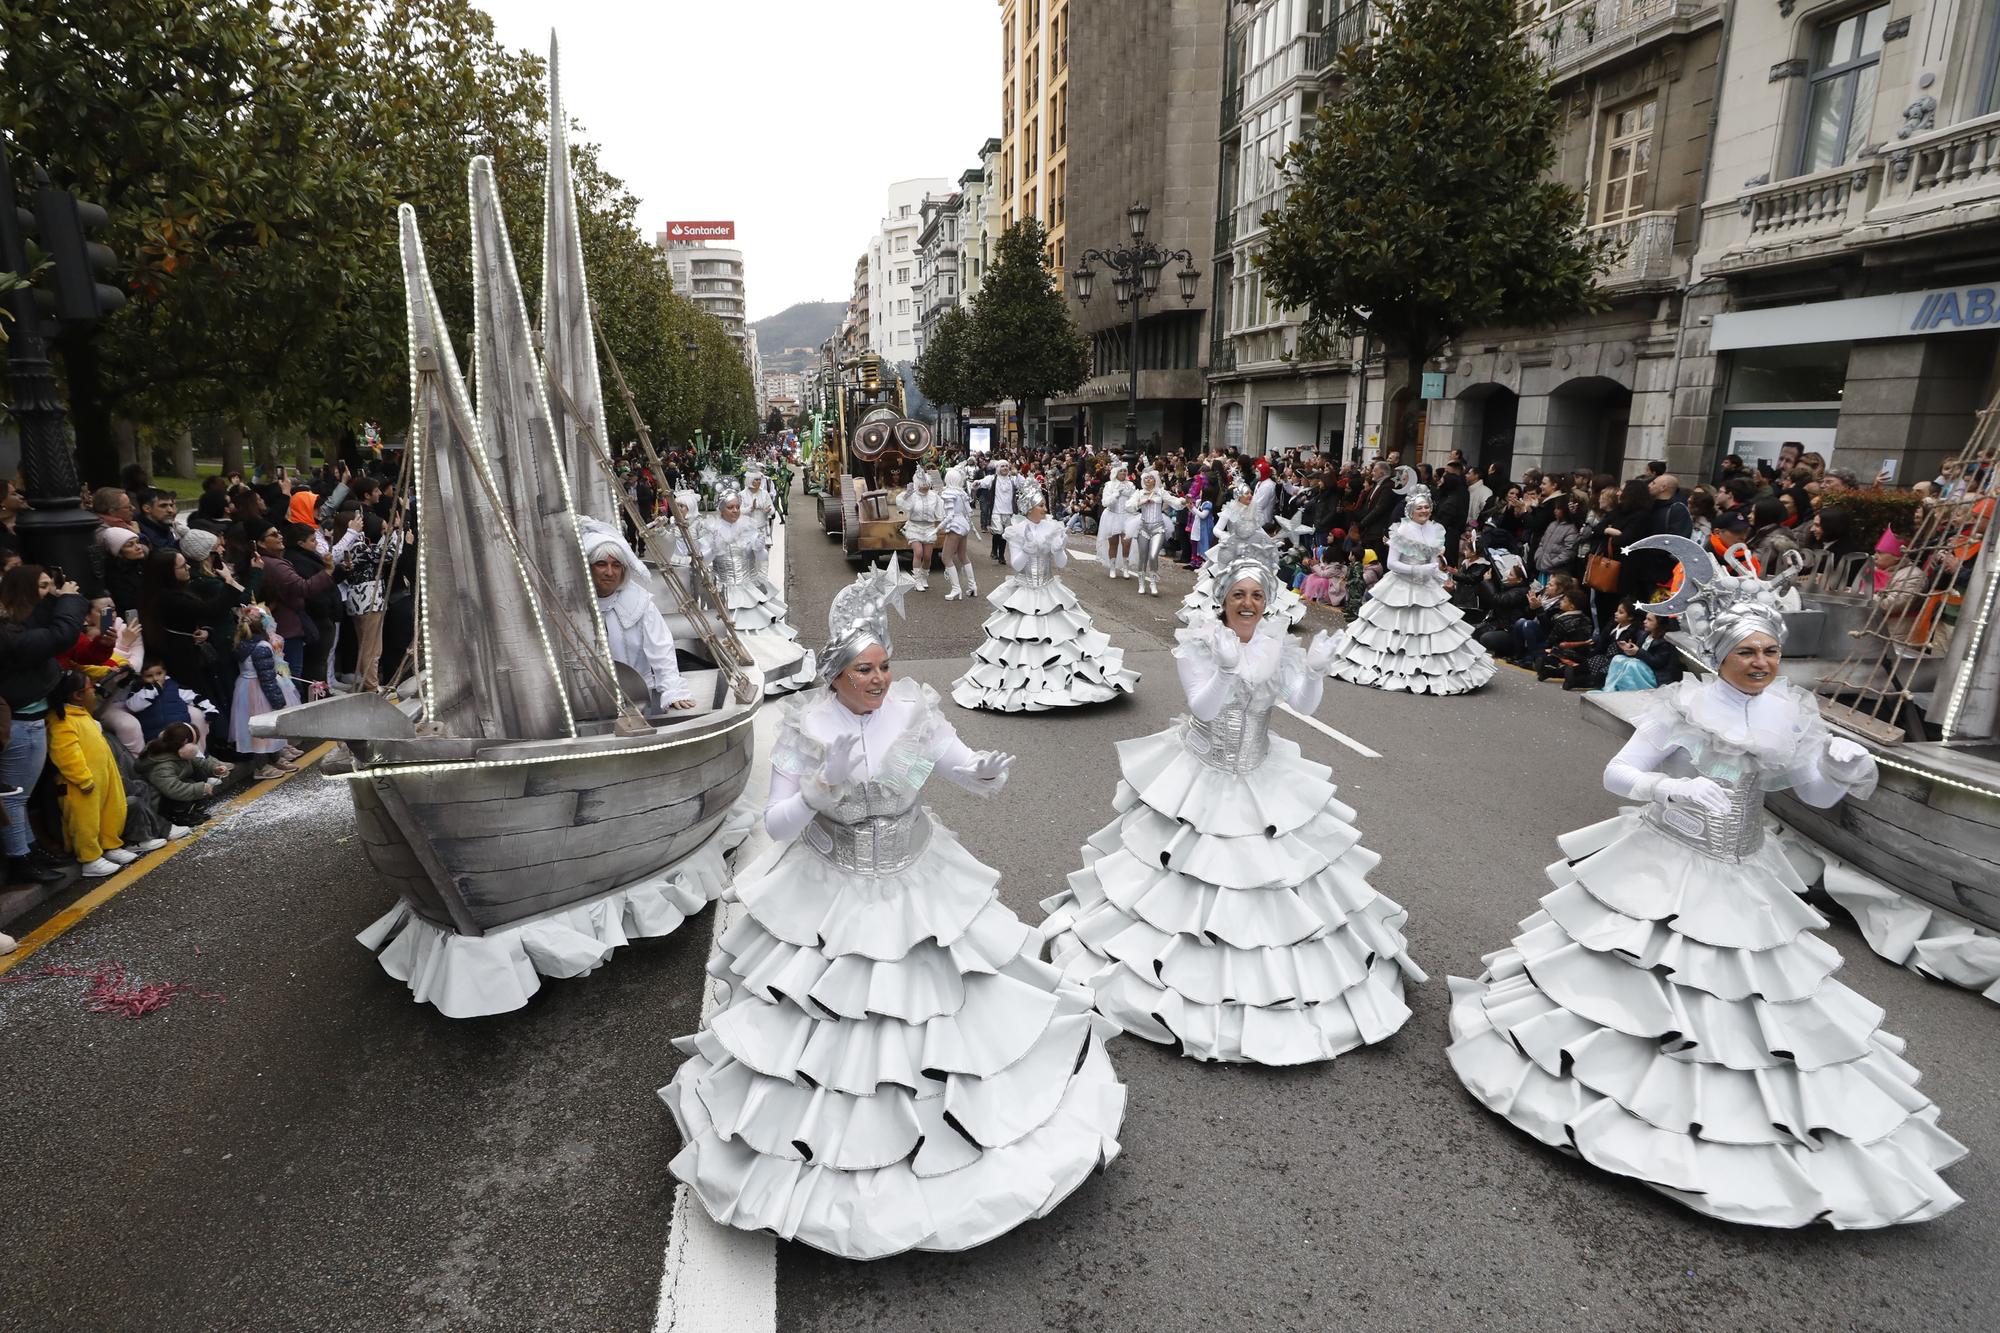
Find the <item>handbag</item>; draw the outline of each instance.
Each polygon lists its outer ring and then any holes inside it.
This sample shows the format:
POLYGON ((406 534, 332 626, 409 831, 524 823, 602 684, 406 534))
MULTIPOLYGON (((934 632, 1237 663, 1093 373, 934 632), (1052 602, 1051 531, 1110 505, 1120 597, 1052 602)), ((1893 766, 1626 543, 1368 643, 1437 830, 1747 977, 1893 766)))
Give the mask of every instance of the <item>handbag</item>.
POLYGON ((1616 593, 1619 586, 1622 561, 1603 554, 1591 554, 1586 561, 1585 583, 1596 591, 1608 594, 1616 593))

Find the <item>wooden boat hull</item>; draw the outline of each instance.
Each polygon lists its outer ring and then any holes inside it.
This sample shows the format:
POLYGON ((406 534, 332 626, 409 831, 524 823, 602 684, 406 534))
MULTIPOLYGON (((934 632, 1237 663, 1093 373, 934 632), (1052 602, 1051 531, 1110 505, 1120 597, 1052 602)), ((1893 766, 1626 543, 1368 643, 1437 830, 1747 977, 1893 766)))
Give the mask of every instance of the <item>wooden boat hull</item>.
POLYGON ((642 880, 686 858, 714 834, 748 782, 752 731, 739 728, 676 748, 648 752, 599 754, 539 763, 356 778, 350 783, 361 841, 372 866, 421 917, 464 934, 481 935, 642 880))

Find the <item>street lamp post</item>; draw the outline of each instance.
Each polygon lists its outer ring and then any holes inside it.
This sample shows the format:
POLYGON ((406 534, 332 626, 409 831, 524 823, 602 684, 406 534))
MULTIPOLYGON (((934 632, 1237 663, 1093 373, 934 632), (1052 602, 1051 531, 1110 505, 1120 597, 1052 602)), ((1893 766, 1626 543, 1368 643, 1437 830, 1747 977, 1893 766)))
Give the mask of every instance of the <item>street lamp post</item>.
POLYGON ((1183 266, 1176 273, 1180 295, 1185 305, 1192 305, 1201 275, 1189 250, 1168 251, 1144 238, 1150 207, 1137 202, 1127 210, 1131 243, 1113 248, 1086 250, 1072 274, 1078 300, 1087 306, 1092 296, 1095 264, 1111 272, 1114 296, 1121 311, 1130 306, 1128 401, 1125 422, 1125 449, 1129 460, 1137 455, 1139 349, 1138 344, 1142 302, 1157 296, 1162 272, 1168 264, 1178 262, 1183 266))

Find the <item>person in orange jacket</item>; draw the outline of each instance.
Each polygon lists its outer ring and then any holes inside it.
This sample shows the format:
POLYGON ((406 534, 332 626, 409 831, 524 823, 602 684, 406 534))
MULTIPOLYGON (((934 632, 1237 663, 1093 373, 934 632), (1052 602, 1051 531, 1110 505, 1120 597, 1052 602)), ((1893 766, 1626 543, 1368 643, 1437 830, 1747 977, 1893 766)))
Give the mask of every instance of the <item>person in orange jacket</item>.
POLYGON ((103 729, 92 714, 97 701, 94 683, 82 671, 73 668, 65 671, 49 695, 48 734, 49 757, 61 780, 61 804, 65 834, 85 878, 107 877, 138 858, 138 854, 165 845, 162 838, 129 850, 122 845, 127 813, 124 786, 103 729))

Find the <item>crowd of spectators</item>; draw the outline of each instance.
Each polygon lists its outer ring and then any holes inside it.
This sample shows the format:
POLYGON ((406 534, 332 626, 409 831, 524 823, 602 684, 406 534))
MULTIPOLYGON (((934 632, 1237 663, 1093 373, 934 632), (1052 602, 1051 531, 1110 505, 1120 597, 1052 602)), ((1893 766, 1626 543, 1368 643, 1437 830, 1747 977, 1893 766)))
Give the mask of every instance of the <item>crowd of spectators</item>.
POLYGON ((206 477, 191 511, 139 469, 82 497, 97 521, 85 567, 65 570, 24 563, 17 521, 27 502, 17 488, 0 481, 0 835, 10 883, 104 877, 209 818, 216 790, 239 765, 250 778, 275 778, 296 771, 297 749, 249 734, 251 718, 309 696, 392 683, 412 637, 414 563, 403 500, 389 478, 337 464, 297 477, 286 471, 254 484, 239 474, 206 477))
MULTIPOLYGON (((1440 464, 1419 463, 1412 471, 1433 495, 1434 517, 1445 529, 1452 593, 1491 652, 1570 688, 1648 688, 1678 678, 1679 660, 1667 638, 1675 624, 1641 613, 1637 604, 1656 600, 1675 574, 1671 554, 1629 549, 1643 537, 1669 533, 1707 544, 1718 556, 1741 543, 1759 568, 1771 568, 1791 550, 1874 556, 1855 590, 1887 594, 1920 578, 1880 519, 1865 522, 1853 500, 1864 488, 1858 477, 1797 444, 1786 444, 1775 459, 1748 466, 1735 454, 1722 458, 1717 478, 1691 486, 1656 460, 1631 478, 1585 470, 1549 474, 1531 467, 1516 480, 1502 464, 1474 467, 1456 449, 1440 464)), ((1366 464, 1344 463, 1310 451, 1288 449, 1270 458, 1214 449, 1195 455, 1161 453, 1149 459, 1169 492, 1183 501, 1166 553, 1198 569, 1224 506, 1235 500, 1286 546, 1282 572, 1310 603, 1351 608, 1378 579, 1390 527, 1404 514, 1394 452, 1366 464)), ((1066 448, 982 454, 966 461, 974 479, 1004 458, 1036 480, 1074 533, 1095 533, 1103 489, 1117 454, 1066 448)), ((1910 488, 1920 497, 1963 493, 1969 482, 1947 473, 1910 488)), ((979 492, 983 522, 990 521, 990 489, 979 492)))

